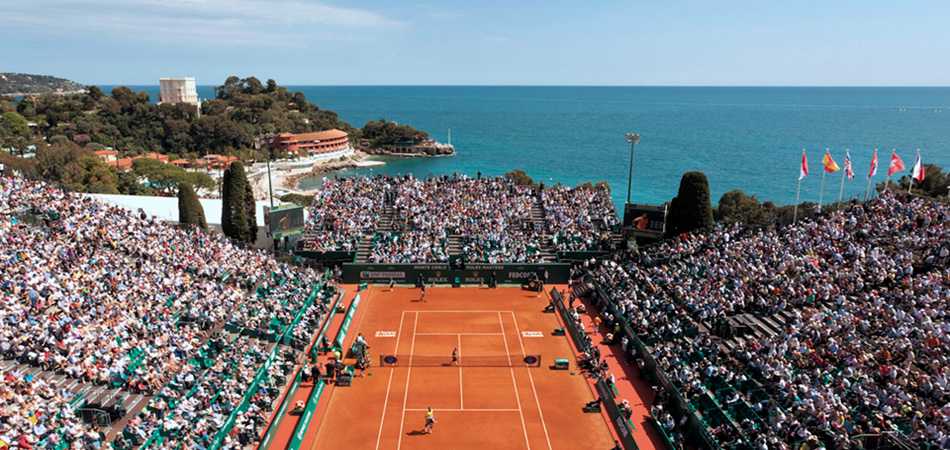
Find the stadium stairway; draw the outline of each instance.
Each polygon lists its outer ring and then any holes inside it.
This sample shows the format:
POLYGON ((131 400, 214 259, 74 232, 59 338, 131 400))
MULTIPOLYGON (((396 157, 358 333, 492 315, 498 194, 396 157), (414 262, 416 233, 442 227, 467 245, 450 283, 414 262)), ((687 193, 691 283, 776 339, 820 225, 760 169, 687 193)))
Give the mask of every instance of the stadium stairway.
POLYGON ((100 429, 103 434, 110 436, 120 432, 125 422, 115 414, 110 415, 110 412, 118 409, 126 411, 126 417, 130 417, 128 412, 140 410, 151 400, 151 396, 136 394, 106 385, 100 385, 84 382, 78 379, 72 379, 63 374, 59 374, 26 364, 21 364, 14 360, 3 360, 0 364, 0 372, 5 373, 14 369, 18 371, 25 377, 32 375, 34 380, 44 379, 60 388, 65 388, 74 395, 81 395, 86 405, 77 412, 77 416, 82 417, 86 423, 92 423, 95 417, 99 416, 100 429))
POLYGON ((459 235, 454 234, 449 236, 448 254, 453 256, 458 255, 463 255, 464 253, 463 249, 464 243, 463 238, 459 235))
POLYGON ((541 230, 542 236, 541 246, 539 250, 541 256, 544 258, 545 262, 558 262, 557 253, 552 244, 551 236, 547 234, 544 219, 544 207, 539 197, 532 206, 530 213, 530 218, 536 230, 541 230))
POLYGON ((374 234, 362 234, 359 246, 357 250, 356 261, 359 262, 369 262, 369 258, 372 251, 374 238, 374 234))
POLYGON ((385 204, 383 213, 381 214, 379 223, 376 231, 383 232, 393 231, 393 223, 395 218, 395 214, 393 206, 389 204, 385 204))
MULTIPOLYGON (((145 408, 154 396, 146 396, 116 389, 112 396, 114 398, 121 399, 126 414, 117 421, 113 422, 110 427, 101 429, 106 438, 106 442, 112 442, 123 430, 131 419, 137 416, 141 410, 145 408)), ((193 352, 197 352, 197 349, 203 348, 208 341, 219 332, 226 332, 225 328, 228 318, 223 318, 209 330, 201 340, 199 345, 195 346, 193 352)), ((263 284, 259 282, 252 287, 249 292, 254 292, 263 284)), ((194 354, 192 353, 182 358, 185 362, 194 354)), ((173 379, 176 374, 170 374, 169 380, 173 379)), ((108 407, 109 403, 104 403, 101 405, 108 407)), ((104 399, 109 402, 109 396, 104 399)), ((239 309, 243 304, 234 309, 239 309)), ((95 397, 91 401, 95 402, 95 397)))
MULTIPOLYGON (((779 336, 783 333, 794 314, 787 311, 779 311, 773 315, 742 313, 726 317, 726 326, 730 329, 727 333, 720 330, 719 335, 722 339, 720 348, 728 353, 737 348, 741 348, 746 342, 779 336)), ((712 323, 705 323, 706 327, 713 327, 712 323)))

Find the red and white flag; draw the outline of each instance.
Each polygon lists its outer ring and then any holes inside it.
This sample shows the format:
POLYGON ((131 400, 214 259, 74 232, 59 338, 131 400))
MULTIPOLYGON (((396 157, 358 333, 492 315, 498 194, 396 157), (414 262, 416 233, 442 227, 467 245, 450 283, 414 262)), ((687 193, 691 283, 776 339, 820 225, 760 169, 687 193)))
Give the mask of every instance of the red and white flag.
POLYGON ((912 177, 920 184, 925 178, 925 170, 922 163, 919 151, 918 152, 916 158, 915 164, 912 169, 912 177))
POLYGON ((807 159, 804 151, 803 149, 802 163, 801 161, 800 175, 799 180, 802 180, 808 174, 808 170, 807 159))
POLYGON ((868 178, 869 179, 875 175, 877 174, 878 166, 878 161, 877 152, 876 150, 872 160, 869 173, 868 178))
POLYGON ((889 177, 896 173, 905 169, 901 159, 896 155, 896 152, 892 152, 892 156, 889 167, 888 176, 889 177))

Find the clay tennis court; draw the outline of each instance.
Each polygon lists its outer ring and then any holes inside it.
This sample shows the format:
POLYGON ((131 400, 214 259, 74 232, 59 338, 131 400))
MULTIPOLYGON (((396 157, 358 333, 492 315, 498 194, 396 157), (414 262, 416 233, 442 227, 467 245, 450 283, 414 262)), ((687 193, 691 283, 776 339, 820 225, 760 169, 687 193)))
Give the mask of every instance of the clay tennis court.
POLYGON ((369 345, 374 364, 365 378, 356 377, 350 387, 333 388, 328 406, 314 424, 316 435, 310 448, 371 449, 537 449, 612 448, 614 441, 602 414, 584 414, 581 406, 595 398, 576 366, 575 356, 566 337, 551 334, 560 325, 554 314, 541 312, 548 303, 548 297, 516 288, 426 288, 426 302, 420 302, 420 289, 375 287, 363 292, 366 309, 352 334, 362 333, 369 345), (426 409, 432 406, 437 422, 431 434, 423 433, 426 409), (556 358, 570 359, 571 370, 551 370, 556 358), (380 355, 395 355, 395 364, 380 366, 380 355), (535 356, 540 356, 540 364, 526 365, 524 356, 535 356), (459 365, 452 365, 452 349, 458 349, 459 365))

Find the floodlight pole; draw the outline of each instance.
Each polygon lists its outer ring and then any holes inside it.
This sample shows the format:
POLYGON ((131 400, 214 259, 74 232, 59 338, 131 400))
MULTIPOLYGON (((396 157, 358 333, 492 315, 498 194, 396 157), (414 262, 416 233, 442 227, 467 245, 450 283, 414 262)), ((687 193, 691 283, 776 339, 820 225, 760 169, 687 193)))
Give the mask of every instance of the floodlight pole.
MULTIPOLYGON (((274 205, 273 195, 272 180, 270 169, 269 150, 269 143, 268 143, 265 150, 265 154, 267 167, 268 183, 269 190, 270 204, 271 209, 273 209, 274 205)), ((260 140, 264 141, 264 137, 259 127, 260 140)))
POLYGON ((626 204, 630 203, 632 184, 632 165, 633 161, 634 149, 635 145, 639 143, 640 135, 632 133, 626 133, 625 136, 627 138, 627 142, 631 144, 630 160, 628 178, 628 192, 626 204))

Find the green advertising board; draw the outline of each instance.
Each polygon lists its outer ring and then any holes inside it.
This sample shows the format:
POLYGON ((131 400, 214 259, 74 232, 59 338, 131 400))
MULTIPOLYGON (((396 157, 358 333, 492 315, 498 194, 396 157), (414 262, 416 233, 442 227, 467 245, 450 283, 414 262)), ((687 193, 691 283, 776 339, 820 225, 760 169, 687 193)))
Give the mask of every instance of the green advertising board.
POLYGON ((299 450, 306 433, 309 428, 309 424, 313 417, 321 395, 325 387, 325 381, 321 378, 317 381, 317 385, 298 424, 290 444, 287 450, 299 450))
POLYGON ((461 284, 488 285, 493 274, 498 284, 523 284, 533 277, 543 278, 546 271, 548 275, 548 284, 565 284, 569 281, 571 265, 558 263, 546 264, 468 264, 465 269, 453 269, 447 264, 370 264, 355 263, 342 265, 344 283, 348 284, 371 283, 388 284, 391 280, 398 284, 415 284, 421 274, 427 284, 452 284, 457 278, 461 284))
POLYGON ((342 349, 347 333, 359 304, 361 299, 360 295, 358 293, 352 302, 339 332, 334 342, 336 346, 342 349))

